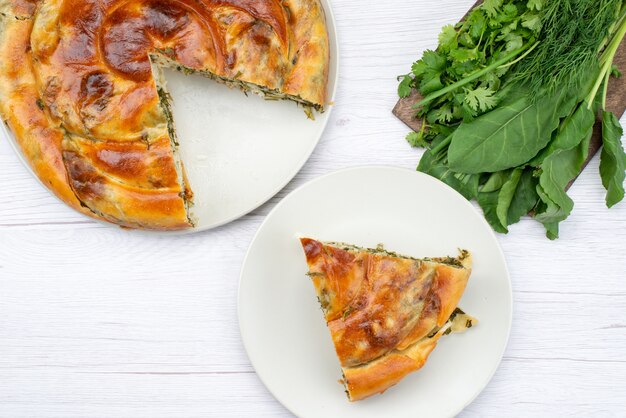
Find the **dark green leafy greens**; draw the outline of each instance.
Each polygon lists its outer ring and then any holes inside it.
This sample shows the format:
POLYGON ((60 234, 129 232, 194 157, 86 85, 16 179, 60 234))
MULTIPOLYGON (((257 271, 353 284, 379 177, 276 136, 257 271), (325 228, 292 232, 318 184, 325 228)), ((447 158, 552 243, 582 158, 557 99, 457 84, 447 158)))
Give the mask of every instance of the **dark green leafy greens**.
POLYGON ((621 143, 622 131, 616 116, 605 110, 609 76, 620 76, 612 61, 626 32, 626 0, 486 0, 468 14, 464 22, 443 27, 437 50, 425 52, 399 84, 398 94, 405 98, 416 88, 424 98, 414 106, 422 124, 420 131, 411 133, 406 137, 411 145, 427 148, 417 169, 443 181, 460 192, 468 199, 477 199, 490 225, 497 231, 505 233, 528 212, 545 226, 550 239, 558 238, 558 224, 568 217, 575 205, 566 192, 568 185, 579 175, 588 156, 589 144, 598 112, 603 114, 603 147, 600 171, 603 184, 607 190, 607 206, 611 207, 623 199, 626 159, 621 143))
POLYGON ((536 184, 532 168, 527 167, 523 169, 521 177, 512 200, 508 209, 508 214, 506 224, 511 225, 520 221, 522 217, 530 212, 534 208, 535 208, 539 200, 539 196, 536 189, 536 184))
POLYGON ((622 200, 625 194, 624 187, 626 160, 626 155, 622 146, 621 139, 623 132, 622 128, 614 114, 606 111, 603 114, 603 149, 601 155, 600 171, 603 184, 607 191, 606 203, 609 208, 622 200))
MULTIPOLYGON (((445 155, 437 155, 430 153, 426 153, 419 162, 418 170, 423 172, 441 180, 452 187, 460 193, 467 199, 470 200, 476 197, 478 193, 479 183, 479 176, 475 175, 455 172, 450 169, 447 163, 445 155)), ((434 143, 440 142, 444 138, 440 138, 434 143)))
POLYGON ((461 124, 451 137, 451 143, 448 150, 450 166, 457 171, 470 173, 493 172, 519 166, 527 162, 532 158, 550 142, 552 132, 559 124, 560 119, 557 111, 563 107, 563 97, 559 93, 548 97, 543 101, 532 102, 527 95, 523 95, 508 103, 504 103, 492 111, 469 123, 461 124))
POLYGON ((483 211, 485 218, 495 231, 501 233, 507 233, 508 229, 502 225, 498 217, 497 213, 497 209, 499 197, 499 189, 498 191, 488 192, 478 192, 477 200, 483 211))

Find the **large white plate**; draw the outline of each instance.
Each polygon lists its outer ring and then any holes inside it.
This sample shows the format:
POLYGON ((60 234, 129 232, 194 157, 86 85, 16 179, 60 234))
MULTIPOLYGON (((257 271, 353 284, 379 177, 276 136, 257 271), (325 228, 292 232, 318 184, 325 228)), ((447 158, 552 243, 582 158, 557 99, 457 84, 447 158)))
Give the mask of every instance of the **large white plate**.
POLYGON ((259 376, 275 397, 298 417, 395 417, 449 417, 457 413, 475 398, 488 382, 499 364, 509 336, 512 311, 512 296, 509 276, 503 255, 493 232, 480 214, 460 195, 439 181, 424 174, 397 168, 374 166, 343 170, 313 180, 290 194, 272 210, 252 241, 242 269, 239 293, 239 316, 242 338, 250 359, 259 376), (341 241, 372 247, 384 242, 386 249, 417 257, 455 255, 458 247, 472 250, 476 264, 460 305, 465 311, 479 319, 479 324, 465 333, 443 337, 424 367, 384 393, 356 403, 349 403, 338 381, 341 377, 340 367, 311 283, 306 275, 307 267, 298 238, 303 236, 326 240, 341 241))
MULTIPOLYGON (((242 216, 258 207, 277 193, 294 177, 308 159, 321 137, 333 108, 331 104, 323 114, 316 113, 314 121, 308 119, 302 109, 292 102, 284 101, 267 101, 253 94, 246 95, 198 75, 187 76, 172 70, 166 70, 165 74, 168 88, 173 98, 173 114, 180 144, 180 150, 194 195, 194 205, 191 212, 197 222, 196 228, 184 232, 196 232, 220 226, 242 216)), ((338 78, 339 56, 334 17, 328 0, 321 0, 326 16, 330 47, 330 64, 327 90, 329 101, 333 102, 338 78)), ((0 123, 0 133, 8 138, 25 166, 30 170, 11 134, 0 123)))

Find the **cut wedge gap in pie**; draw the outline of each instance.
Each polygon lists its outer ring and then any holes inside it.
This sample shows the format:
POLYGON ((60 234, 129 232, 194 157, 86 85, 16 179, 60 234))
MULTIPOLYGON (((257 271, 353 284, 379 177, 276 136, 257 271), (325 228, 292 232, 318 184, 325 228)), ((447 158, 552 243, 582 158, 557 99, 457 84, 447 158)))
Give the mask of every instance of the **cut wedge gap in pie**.
POLYGON ((343 373, 342 381, 349 399, 355 401, 383 392, 423 366, 437 344, 440 337, 455 332, 462 332, 476 324, 478 320, 466 314, 457 306, 471 274, 472 258, 468 251, 461 250, 458 257, 429 258, 419 259, 397 255, 382 248, 369 249, 341 243, 323 242, 303 237, 301 241, 309 269, 309 275, 313 283, 330 332, 343 373))
POLYGON ((67 204, 90 216, 132 228, 167 230, 185 229, 194 226, 189 211, 192 195, 178 151, 176 133, 162 71, 164 67, 202 75, 221 83, 259 94, 270 100, 284 99, 298 102, 311 117, 312 109, 324 111, 329 65, 329 48, 324 11, 318 0, 0 0, 0 115, 14 135, 23 155, 41 181, 67 204))

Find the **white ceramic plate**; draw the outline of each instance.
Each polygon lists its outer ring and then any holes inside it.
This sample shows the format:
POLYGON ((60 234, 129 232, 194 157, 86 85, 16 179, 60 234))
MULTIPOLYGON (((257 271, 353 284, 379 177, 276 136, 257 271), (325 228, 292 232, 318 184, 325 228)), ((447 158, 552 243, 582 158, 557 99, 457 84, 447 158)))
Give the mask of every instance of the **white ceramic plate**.
POLYGON ((276 206, 263 223, 251 244, 242 269, 239 293, 239 316, 242 338, 250 359, 260 378, 279 401, 299 417, 395 417, 450 417, 459 412, 477 396, 489 381, 499 364, 507 342, 511 325, 512 299, 510 280, 503 255, 492 230, 470 203, 443 183, 422 173, 397 168, 374 166, 343 170, 316 179, 294 191, 276 206), (324 240, 341 241, 371 247, 383 242, 388 250, 418 257, 456 255, 458 248, 468 248, 474 255, 474 269, 460 306, 468 313, 478 318, 480 324, 464 333, 443 337, 424 367, 384 393, 356 403, 349 403, 338 380, 342 377, 339 364, 310 280, 306 275, 307 267, 298 238, 304 236, 324 240))
MULTIPOLYGON (((242 216, 258 207, 280 191, 299 171, 311 154, 321 137, 332 111, 332 105, 322 114, 316 113, 314 121, 308 119, 302 109, 292 102, 282 101, 267 101, 253 94, 245 95, 236 89, 231 89, 199 75, 186 76, 173 70, 164 70, 168 88, 173 98, 173 112, 180 145, 180 150, 194 195, 192 214, 197 221, 197 227, 184 232, 195 232, 210 229, 224 224, 242 216)), ((330 66, 327 90, 330 103, 334 100, 339 64, 335 21, 328 0, 321 0, 326 16, 330 50, 330 66)), ((3 123, 0 133, 9 138, 21 160, 31 170, 24 160, 12 135, 7 132, 3 123)))

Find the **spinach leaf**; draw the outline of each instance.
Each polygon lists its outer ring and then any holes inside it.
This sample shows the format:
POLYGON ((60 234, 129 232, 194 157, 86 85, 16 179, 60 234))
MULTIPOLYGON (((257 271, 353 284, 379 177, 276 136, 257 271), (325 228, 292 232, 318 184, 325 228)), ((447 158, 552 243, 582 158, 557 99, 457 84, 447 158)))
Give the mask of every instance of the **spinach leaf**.
POLYGON ((559 232, 559 222, 568 217, 568 215, 563 213, 565 212, 549 198, 543 189, 540 184, 538 184, 536 190, 540 198, 535 211, 533 218, 542 223, 546 229, 546 234, 549 239, 553 240, 558 238, 559 232))
POLYGON ((507 220, 508 225, 514 224, 520 221, 521 217, 527 214, 537 205, 539 198, 536 189, 538 182, 538 178, 534 177, 532 168, 528 167, 523 171, 508 211, 507 220))
POLYGON ((624 188, 626 156, 621 141, 623 130, 616 116, 612 112, 603 111, 602 128, 603 148, 601 153, 600 172, 603 184, 607 191, 606 203, 609 208, 621 201, 624 197, 624 188))
POLYGON ((507 233, 508 226, 519 222, 522 216, 526 215, 537 205, 539 198, 536 189, 539 180, 533 176, 533 169, 529 167, 519 167, 513 170, 509 170, 493 173, 489 179, 481 189, 479 199, 482 198, 482 202, 479 202, 487 216, 491 216, 494 211, 492 207, 492 199, 496 199, 495 206, 495 217, 489 221, 492 226, 497 222, 498 228, 507 233))
POLYGON ((477 197, 477 200, 483 211, 485 218, 491 226, 496 232, 503 233, 507 233, 508 231, 506 227, 502 225, 497 215, 497 208, 499 191, 495 191, 491 192, 480 192, 477 197))
POLYGON ((558 239, 558 223, 566 219, 574 208, 574 203, 565 191, 566 185, 579 174, 588 155, 589 144, 593 129, 592 125, 587 132, 578 132, 578 136, 582 138, 578 145, 570 149, 560 149, 547 156, 543 162, 537 190, 542 203, 537 207, 535 218, 546 226, 547 234, 550 239, 558 239))
POLYGON ((537 193, 537 184, 539 183, 539 179, 533 175, 534 170, 530 167, 520 168, 521 172, 521 175, 507 213, 507 226, 518 223, 523 216, 528 214, 537 204, 539 200, 539 196, 537 193))
MULTIPOLYGON (((479 180, 480 176, 473 174, 471 175, 455 172, 448 167, 444 156, 433 155, 432 150, 427 150, 421 157, 417 170, 427 174, 440 180, 456 190, 469 200, 475 198, 478 193, 479 180)), ((436 145, 439 141, 435 141, 432 145, 436 145)))
POLYGON ((544 226, 546 230, 546 235, 550 240, 554 240, 558 239, 559 235, 559 224, 557 223, 543 223, 544 226))
POLYGON ((536 167, 541 165, 546 158, 556 150, 568 150, 577 146, 583 139, 592 134, 593 127, 596 119, 596 113, 594 108, 590 109, 586 101, 582 101, 578 106, 576 110, 562 122, 557 133, 551 143, 534 158, 529 164, 536 167))
POLYGON ((455 176, 462 185, 462 187, 458 190, 466 199, 471 200, 475 198, 478 194, 478 190, 480 178, 480 175, 476 174, 457 173, 455 176))
POLYGON ((502 226, 506 228, 509 225, 508 220, 508 213, 514 196, 522 174, 522 168, 517 168, 511 172, 509 179, 505 182, 500 190, 496 207, 496 214, 502 226))
POLYGON ((522 95, 509 101, 468 123, 462 123, 454 133, 448 151, 449 165, 453 170, 469 173, 493 172, 518 166, 526 163, 548 144, 552 136, 552 132, 558 127, 563 109, 567 108, 565 115, 570 114, 574 99, 572 92, 560 92, 553 95, 547 95, 541 100, 531 101, 527 95, 522 95))
POLYGON ((583 162, 585 161, 588 148, 588 140, 584 140, 579 147, 569 150, 559 150, 549 155, 544 161, 542 165, 542 172, 539 179, 539 183, 549 198, 564 211, 563 220, 570 214, 574 204, 565 191, 567 184, 577 176, 581 171, 583 162))
POLYGON ((510 175, 510 170, 502 170, 504 171, 499 171, 491 174, 486 182, 481 189, 481 192, 486 192, 484 193, 500 190, 505 182, 506 182, 510 175))

